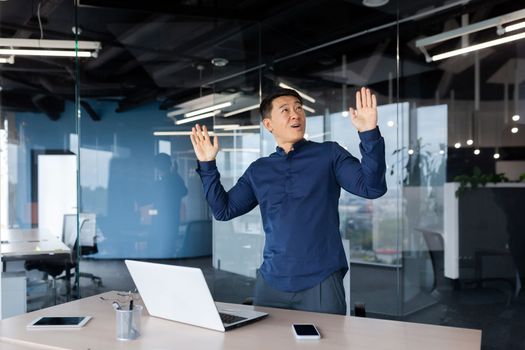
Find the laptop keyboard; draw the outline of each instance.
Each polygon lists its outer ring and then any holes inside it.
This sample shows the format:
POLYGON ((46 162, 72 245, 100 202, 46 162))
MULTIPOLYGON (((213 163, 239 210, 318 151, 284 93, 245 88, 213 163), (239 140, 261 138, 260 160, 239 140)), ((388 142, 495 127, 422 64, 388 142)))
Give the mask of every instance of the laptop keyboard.
POLYGON ((230 324, 247 319, 245 318, 229 314, 223 313, 219 313, 220 316, 223 323, 226 324, 230 324))

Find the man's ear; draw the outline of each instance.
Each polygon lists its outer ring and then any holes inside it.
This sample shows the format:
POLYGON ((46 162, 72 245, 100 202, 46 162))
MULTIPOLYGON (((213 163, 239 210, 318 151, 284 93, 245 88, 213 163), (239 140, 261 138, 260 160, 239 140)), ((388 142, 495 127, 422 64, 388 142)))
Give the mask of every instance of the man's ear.
POLYGON ((264 118, 262 122, 263 122, 264 127, 271 133, 272 133, 271 120, 270 118, 264 118))

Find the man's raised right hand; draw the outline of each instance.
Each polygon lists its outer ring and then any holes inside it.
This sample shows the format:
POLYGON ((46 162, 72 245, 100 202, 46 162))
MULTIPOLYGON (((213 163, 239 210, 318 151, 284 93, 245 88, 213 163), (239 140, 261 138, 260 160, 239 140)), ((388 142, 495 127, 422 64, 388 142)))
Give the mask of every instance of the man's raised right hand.
POLYGON ((214 161, 219 150, 219 146, 218 137, 214 135, 213 145, 212 143, 206 127, 204 124, 201 130, 201 125, 197 124, 193 128, 190 137, 194 150, 198 160, 202 162, 207 161, 214 161))

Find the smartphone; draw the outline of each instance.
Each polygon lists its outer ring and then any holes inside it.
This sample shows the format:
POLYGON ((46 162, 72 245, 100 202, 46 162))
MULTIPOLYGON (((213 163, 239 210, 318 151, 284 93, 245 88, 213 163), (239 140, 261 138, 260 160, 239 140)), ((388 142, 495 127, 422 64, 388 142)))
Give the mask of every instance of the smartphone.
POLYGON ((32 329, 60 328, 79 328, 84 326, 91 318, 91 316, 78 316, 54 317, 44 316, 37 318, 27 325, 27 328, 32 329))
POLYGON ((294 334, 297 339, 301 339, 310 340, 320 339, 321 337, 320 333, 314 324, 293 324, 292 327, 294 334))

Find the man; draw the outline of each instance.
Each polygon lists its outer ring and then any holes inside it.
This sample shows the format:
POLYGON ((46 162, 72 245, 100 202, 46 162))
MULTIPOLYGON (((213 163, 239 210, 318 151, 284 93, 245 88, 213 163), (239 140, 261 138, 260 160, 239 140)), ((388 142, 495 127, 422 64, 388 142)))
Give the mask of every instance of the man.
POLYGON ((274 137, 278 145, 276 152, 252 163, 234 186, 227 192, 223 189, 215 162, 219 147, 217 135, 211 143, 207 128, 195 125, 190 136, 198 161, 198 172, 203 183, 206 198, 217 220, 228 220, 246 213, 259 204, 266 238, 263 261, 256 282, 254 301, 256 305, 341 314, 346 314, 346 304, 342 280, 348 269, 339 230, 338 202, 341 188, 365 198, 378 198, 386 192, 384 142, 377 126, 377 99, 368 89, 362 88, 356 95, 356 109, 350 108, 350 118, 360 137, 361 162, 335 142, 315 143, 304 139, 306 119, 301 96, 295 90, 283 89, 265 98, 259 107, 264 126, 274 137))

